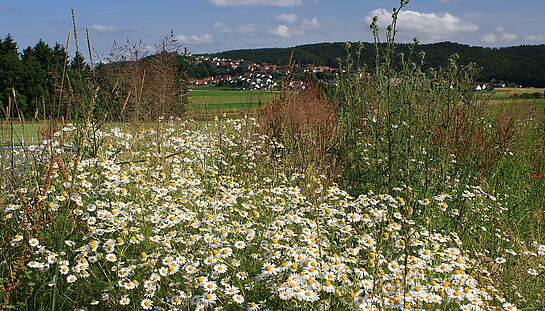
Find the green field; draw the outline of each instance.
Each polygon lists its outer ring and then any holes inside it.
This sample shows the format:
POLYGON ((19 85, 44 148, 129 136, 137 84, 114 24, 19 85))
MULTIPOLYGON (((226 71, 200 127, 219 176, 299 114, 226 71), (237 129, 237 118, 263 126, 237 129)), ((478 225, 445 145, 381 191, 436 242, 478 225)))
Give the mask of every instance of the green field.
MULTIPOLYGON (((189 115, 193 118, 197 119, 206 118, 203 113, 216 115, 223 114, 233 117, 239 116, 244 113, 250 113, 260 105, 269 101, 272 97, 271 91, 245 91, 231 90, 213 87, 198 87, 189 90, 190 104, 188 108, 189 115)), ((48 126, 48 121, 36 121, 14 122, 2 121, 0 129, 0 139, 3 146, 28 144, 33 144, 37 143, 40 130, 48 126)), ((107 123, 106 126, 111 127, 115 126, 124 127, 121 123, 107 123)), ((150 123, 150 128, 154 125, 150 123)))
POLYGON ((0 132, 0 138, 2 146, 19 145, 29 145, 38 143, 39 134, 40 130, 48 125, 48 121, 33 121, 17 122, 1 121, 0 132))
POLYGON ((204 110, 222 110, 245 109, 250 109, 268 101, 272 98, 272 93, 269 91, 242 91, 208 87, 200 87, 196 88, 190 89, 189 94, 191 104, 190 105, 190 110, 195 110, 199 111, 204 110))
MULTIPOLYGON (((39 144, 40 134, 49 132, 49 127, 54 125, 47 120, 35 121, 26 121, 22 122, 18 121, 8 121, 4 120, 0 122, 0 141, 3 147, 14 145, 14 146, 29 145, 34 145, 39 144)), ((134 123, 130 122, 106 122, 102 124, 102 130, 105 130, 117 127, 123 130, 131 130, 143 128, 150 129, 156 129, 158 125, 157 121, 147 121, 143 122, 134 123)))
POLYGON ((539 93, 543 94, 545 92, 545 88, 498 88, 491 91, 484 91, 480 94, 484 98, 488 98, 493 100, 504 99, 514 99, 515 95, 528 94, 539 93))
MULTIPOLYGON (((199 87, 190 90, 190 103, 188 110, 189 117, 195 119, 210 119, 210 115, 225 115, 229 117, 239 117, 243 114, 254 112, 259 105, 271 100, 273 96, 271 92, 259 91, 239 91, 210 87, 199 87)), ((539 107, 545 107, 545 99, 529 99, 513 98, 513 94, 543 92, 545 89, 498 89, 491 92, 482 92, 481 97, 487 100, 491 112, 498 113, 509 111, 518 119, 525 119, 531 116, 530 112, 539 107)), ((27 144, 36 144, 40 130, 48 126, 48 121, 36 121, 14 122, 2 121, 0 128, 0 139, 3 146, 16 145, 27 144)), ((127 127, 122 123, 110 122, 104 126, 109 127, 117 126, 123 128, 127 127)), ((156 123, 150 123, 148 127, 153 127, 156 123)))

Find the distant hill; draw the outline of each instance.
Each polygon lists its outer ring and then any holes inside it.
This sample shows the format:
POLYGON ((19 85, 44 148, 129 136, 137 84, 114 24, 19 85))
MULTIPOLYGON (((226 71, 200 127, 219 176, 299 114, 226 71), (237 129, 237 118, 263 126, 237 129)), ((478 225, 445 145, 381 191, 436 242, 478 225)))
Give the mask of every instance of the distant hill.
MULTIPOLYGON (((526 86, 545 87, 545 45, 526 45, 502 48, 492 48, 472 46, 449 42, 433 43, 418 46, 418 52, 422 51, 426 53, 425 63, 427 67, 436 67, 446 65, 448 58, 454 53, 459 54, 461 63, 466 64, 472 62, 478 64, 482 69, 478 78, 482 81, 489 81, 493 79, 512 82, 526 86)), ((278 64, 286 64, 292 52, 294 56, 296 63, 320 65, 338 67, 338 58, 345 59, 347 55, 346 43, 342 42, 323 43, 303 45, 287 48, 270 48, 235 50, 212 54, 214 56, 236 59, 244 59, 248 62, 278 64)), ((372 67, 375 51, 374 44, 364 42, 360 62, 372 67)), ((408 51, 409 45, 405 44, 399 44, 397 48, 401 51, 408 51)), ((355 52, 354 43, 351 52, 355 52)))

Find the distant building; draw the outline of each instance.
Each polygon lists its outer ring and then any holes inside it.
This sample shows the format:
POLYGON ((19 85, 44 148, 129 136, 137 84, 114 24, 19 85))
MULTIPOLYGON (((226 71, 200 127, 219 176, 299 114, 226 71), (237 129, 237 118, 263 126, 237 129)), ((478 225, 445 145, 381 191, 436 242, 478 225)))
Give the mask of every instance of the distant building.
POLYGON ((478 91, 482 91, 488 89, 488 84, 486 83, 473 83, 472 86, 474 90, 478 91))

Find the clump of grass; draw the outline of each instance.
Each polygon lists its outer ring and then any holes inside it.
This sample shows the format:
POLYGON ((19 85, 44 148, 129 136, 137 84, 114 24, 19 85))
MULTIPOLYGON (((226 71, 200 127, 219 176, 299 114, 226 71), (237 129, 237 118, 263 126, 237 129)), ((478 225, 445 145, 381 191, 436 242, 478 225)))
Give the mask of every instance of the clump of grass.
POLYGON ((103 97, 113 120, 156 120, 162 116, 181 116, 185 110, 185 106, 188 102, 185 74, 178 70, 177 58, 180 45, 176 40, 172 31, 155 47, 155 55, 150 56, 142 41, 134 42, 128 40, 122 45, 115 44, 108 56, 108 63, 96 69, 101 80, 99 84, 104 88, 103 97))

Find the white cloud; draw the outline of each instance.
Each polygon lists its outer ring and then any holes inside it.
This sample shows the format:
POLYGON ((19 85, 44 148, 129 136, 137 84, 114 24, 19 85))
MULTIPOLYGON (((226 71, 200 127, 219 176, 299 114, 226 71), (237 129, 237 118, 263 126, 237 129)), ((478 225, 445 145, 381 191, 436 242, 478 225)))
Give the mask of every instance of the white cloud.
POLYGON ((284 25, 277 25, 277 27, 273 30, 270 33, 275 36, 283 38, 289 38, 293 36, 294 34, 289 28, 288 26, 284 25))
POLYGON ((545 42, 545 35, 526 35, 524 38, 529 41, 540 42, 545 42))
POLYGON ((316 29, 320 28, 320 21, 315 17, 311 19, 305 19, 296 25, 289 27, 283 24, 275 26, 277 27, 270 32, 272 35, 283 38, 290 38, 296 36, 300 36, 304 35, 307 31, 316 29))
POLYGON ((518 35, 512 33, 504 32, 505 33, 501 33, 500 36, 501 40, 508 41, 512 41, 518 38, 518 35))
POLYGON ((505 28, 501 26, 497 26, 496 29, 496 33, 490 33, 484 34, 481 38, 483 42, 490 43, 504 42, 509 41, 513 41, 519 38, 519 35, 505 31, 505 28))
POLYGON ((311 19, 306 19, 301 22, 301 26, 300 26, 302 30, 307 30, 316 29, 320 27, 320 23, 318 19, 315 17, 311 19))
POLYGON ((497 36, 493 33, 488 33, 482 36, 482 41, 489 43, 495 43, 497 40, 497 36))
POLYGON ((220 32, 225 33, 240 33, 238 34, 247 33, 252 33, 257 31, 257 27, 255 25, 251 24, 236 25, 232 26, 224 25, 224 24, 220 22, 216 22, 214 25, 214 29, 215 29, 220 32))
POLYGON ((180 35, 176 36, 176 38, 179 42, 183 44, 187 44, 204 45, 212 43, 214 40, 211 34, 205 33, 207 34, 197 35, 196 34, 190 35, 180 35))
MULTIPOLYGON (((411 35, 419 35, 424 36, 424 39, 442 40, 464 32, 475 32, 480 28, 476 25, 465 21, 458 17, 447 12, 437 13, 426 13, 409 10, 402 10, 398 16, 398 28, 402 31, 411 32, 411 35)), ((386 9, 381 8, 373 10, 371 16, 367 16, 367 21, 372 22, 372 16, 378 16, 378 26, 385 27, 391 23, 392 19, 392 12, 386 9)))
POLYGON ((147 54, 145 55, 149 55, 149 53, 153 53, 151 54, 158 52, 157 46, 150 45, 148 44, 149 45, 144 45, 142 49, 143 49, 143 51, 147 54))
POLYGON ((116 28, 110 25, 104 25, 92 24, 94 25, 90 25, 88 28, 97 32, 116 32, 117 30, 116 28))
POLYGON ((276 18, 281 21, 289 23, 294 23, 298 20, 298 16, 296 14, 292 14, 285 13, 278 15, 277 14, 276 18))
POLYGON ((303 0, 245 0, 208 0, 211 4, 222 7, 231 6, 270 6, 287 7, 291 7, 298 6, 303 4, 303 0))

